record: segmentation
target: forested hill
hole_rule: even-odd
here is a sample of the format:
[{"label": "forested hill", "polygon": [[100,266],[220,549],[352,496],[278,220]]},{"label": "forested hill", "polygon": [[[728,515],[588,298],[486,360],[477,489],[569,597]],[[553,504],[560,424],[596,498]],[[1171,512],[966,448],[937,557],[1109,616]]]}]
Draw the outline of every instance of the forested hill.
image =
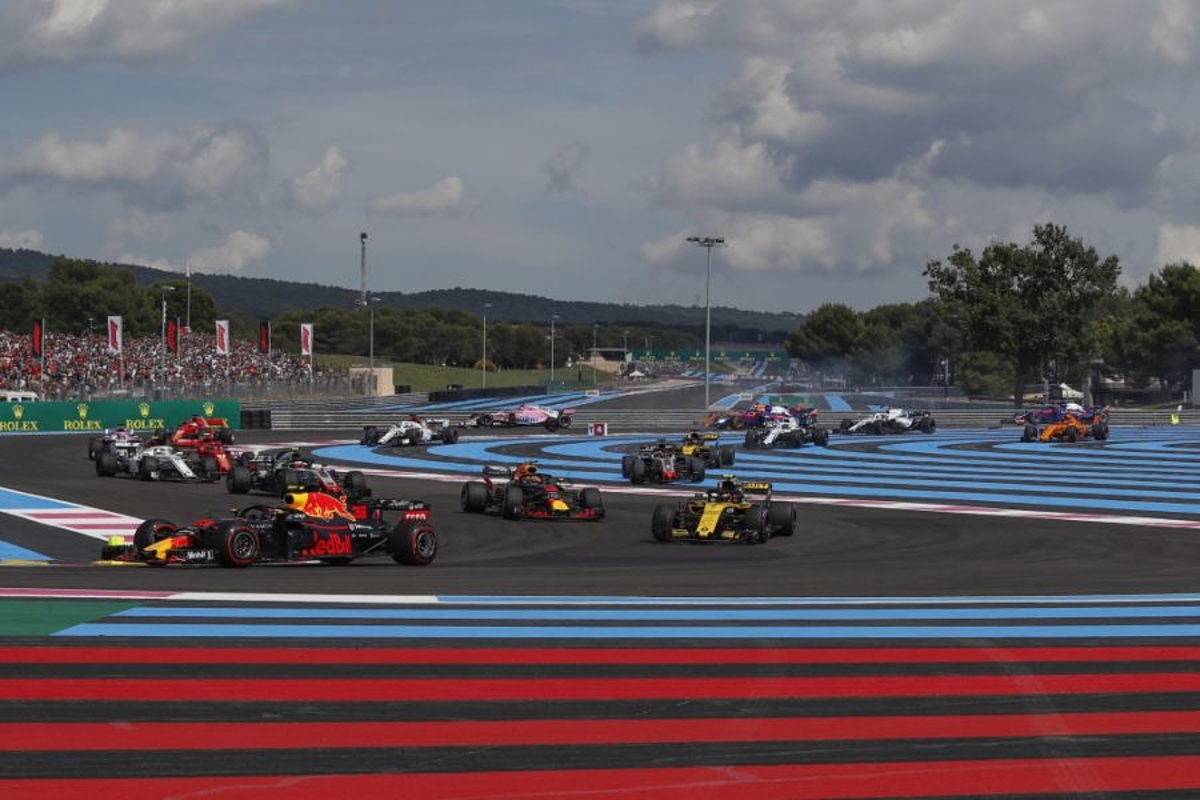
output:
[{"label": "forested hill", "polygon": [[[439,307],[483,314],[485,302],[492,304],[487,310],[490,319],[518,322],[546,323],[556,313],[564,324],[598,323],[604,325],[656,325],[668,327],[704,326],[703,306],[656,305],[652,306],[562,300],[512,293],[458,287],[413,293],[372,291],[372,295],[380,297],[382,305],[390,307]],[[324,285],[225,275],[192,273],[193,284],[207,290],[223,313],[244,312],[257,319],[270,319],[287,310],[301,310],[332,306],[352,307],[360,295],[358,290]],[[716,306],[712,308],[712,324],[726,328],[739,328],[767,333],[788,331],[798,323],[793,314],[767,313]],[[18,281],[28,276],[45,278],[55,256],[28,250],[0,249],[0,283]],[[130,269],[139,284],[150,284],[164,280],[182,280],[181,274],[135,265],[114,265]]]}]

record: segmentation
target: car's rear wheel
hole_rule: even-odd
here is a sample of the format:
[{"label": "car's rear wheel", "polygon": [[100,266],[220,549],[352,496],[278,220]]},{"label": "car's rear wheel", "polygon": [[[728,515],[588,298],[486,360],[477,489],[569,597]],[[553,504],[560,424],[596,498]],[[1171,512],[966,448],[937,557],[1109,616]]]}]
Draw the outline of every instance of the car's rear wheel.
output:
[{"label": "car's rear wheel", "polygon": [[736,453],[736,448],[732,445],[722,445],[717,448],[719,455],[719,464],[715,465],[720,467],[731,466],[735,463]]},{"label": "car's rear wheel", "polygon": [[388,534],[388,543],[393,560],[400,564],[416,566],[426,566],[435,559],[438,548],[437,536],[433,528],[426,524],[401,521]]},{"label": "car's rear wheel", "polygon": [[201,458],[201,478],[210,482],[214,482],[219,478],[220,472],[219,466],[215,456],[207,455]]},{"label": "car's rear wheel", "polygon": [[663,542],[671,542],[673,538],[672,531],[676,508],[671,504],[657,504],[654,509],[651,526],[653,535],[656,541]]},{"label": "car's rear wheel", "polygon": [[633,462],[638,458],[633,455],[624,455],[622,458],[622,478],[629,478],[631,474]]},{"label": "car's rear wheel", "polygon": [[1037,440],[1038,436],[1038,431],[1036,426],[1031,423],[1026,423],[1023,429],[1021,442],[1032,442]]},{"label": "car's rear wheel", "polygon": [[96,471],[99,476],[110,477],[115,475],[118,467],[117,458],[115,453],[108,451],[101,451],[98,455],[95,463],[96,467]]},{"label": "car's rear wheel", "polygon": [[1072,444],[1078,440],[1078,432],[1076,428],[1072,426],[1073,427],[1068,427],[1064,433],[1064,440]]},{"label": "car's rear wheel", "polygon": [[446,427],[441,432],[441,439],[443,443],[450,444],[458,443],[459,435],[459,431],[455,428]]},{"label": "car's rear wheel", "polygon": [[690,458],[690,469],[692,480],[697,481],[703,481],[706,476],[706,466],[704,460],[694,456]]},{"label": "car's rear wheel", "polygon": [[380,436],[377,426],[365,426],[363,432],[362,444],[368,446],[372,446],[378,443]]},{"label": "car's rear wheel", "polygon": [[522,518],[524,511],[524,493],[520,487],[510,485],[505,488],[502,499],[501,514],[504,519],[516,520]]},{"label": "car's rear wheel", "polygon": [[228,427],[221,427],[217,429],[217,439],[221,444],[226,445],[233,444],[234,440],[233,430]]},{"label": "car's rear wheel", "polygon": [[460,497],[462,510],[467,513],[483,513],[486,509],[488,497],[488,491],[485,483],[474,481],[463,485]]},{"label": "car's rear wheel", "polygon": [[630,472],[629,477],[632,484],[643,484],[647,479],[647,466],[645,460],[636,457],[630,466]]},{"label": "car's rear wheel", "polygon": [[174,533],[179,528],[173,523],[164,519],[151,518],[142,522],[134,532],[133,543],[136,549],[143,550]]},{"label": "car's rear wheel", "polygon": [[813,431],[813,440],[815,445],[819,447],[828,447],[830,432],[826,429],[818,428]]},{"label": "car's rear wheel", "polygon": [[361,471],[355,470],[351,470],[346,473],[343,480],[343,487],[346,493],[354,497],[364,497],[367,493],[367,483],[364,475]]},{"label": "car's rear wheel", "polygon": [[249,469],[241,464],[234,464],[226,476],[226,488],[228,493],[235,494],[246,494],[251,488],[252,477]]},{"label": "car's rear wheel", "polygon": [[97,458],[103,447],[103,437],[90,437],[88,447],[88,458],[94,460]]},{"label": "car's rear wheel", "polygon": [[744,440],[744,447],[747,449],[754,449],[758,447],[759,442],[755,431],[747,431]]},{"label": "car's rear wheel", "polygon": [[796,515],[795,507],[789,503],[772,503],[767,514],[767,523],[772,537],[783,537],[795,535]]}]

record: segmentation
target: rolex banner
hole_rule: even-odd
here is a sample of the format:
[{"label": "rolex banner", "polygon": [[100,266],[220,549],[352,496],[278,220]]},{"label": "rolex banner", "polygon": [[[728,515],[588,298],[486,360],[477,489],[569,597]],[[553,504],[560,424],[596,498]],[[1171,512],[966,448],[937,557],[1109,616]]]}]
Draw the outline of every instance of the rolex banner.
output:
[{"label": "rolex banner", "polygon": [[123,327],[122,316],[108,316],[107,320],[108,340],[108,352],[111,354],[122,354]]}]

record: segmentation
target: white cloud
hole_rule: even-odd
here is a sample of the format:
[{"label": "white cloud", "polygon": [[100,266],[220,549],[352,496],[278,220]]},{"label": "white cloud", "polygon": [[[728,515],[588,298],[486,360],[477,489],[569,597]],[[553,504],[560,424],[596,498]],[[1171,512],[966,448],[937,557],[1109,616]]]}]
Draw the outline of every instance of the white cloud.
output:
[{"label": "white cloud", "polygon": [[6,32],[0,41],[0,70],[55,63],[162,60],[173,60],[189,50],[202,38],[260,13],[297,6],[296,0],[192,0],[169,2],[161,0],[11,0],[0,13],[0,26]]},{"label": "white cloud", "polygon": [[172,218],[170,214],[152,213],[138,209],[133,209],[126,217],[113,221],[109,227],[110,235],[117,237],[131,237],[140,241],[158,240],[165,239],[172,231]]},{"label": "white cloud", "polygon": [[41,231],[29,228],[15,231],[0,230],[0,248],[11,249],[17,249],[40,250],[43,246],[43,235]]},{"label": "white cloud", "polygon": [[235,231],[229,235],[225,243],[219,246],[199,249],[193,252],[188,260],[195,272],[239,274],[250,264],[263,259],[271,252],[271,244],[266,238],[244,231]]},{"label": "white cloud", "polygon": [[425,189],[409,192],[371,198],[367,203],[367,210],[372,213],[423,216],[432,215],[459,214],[472,212],[480,206],[480,201],[468,195],[463,180],[457,176],[450,176]]},{"label": "white cloud", "polygon": [[290,179],[286,185],[287,196],[290,201],[301,208],[314,213],[327,211],[333,208],[342,195],[344,182],[343,174],[349,162],[337,146],[328,147],[320,164],[303,175]]},{"label": "white cloud", "polygon": [[1157,253],[1157,260],[1160,265],[1184,262],[1194,265],[1200,265],[1200,226],[1181,224],[1163,224],[1158,230]]},{"label": "white cloud", "polygon": [[581,191],[582,166],[588,155],[588,146],[580,141],[561,146],[542,166],[542,170],[547,176],[547,184],[544,190],[545,195],[561,195]]}]

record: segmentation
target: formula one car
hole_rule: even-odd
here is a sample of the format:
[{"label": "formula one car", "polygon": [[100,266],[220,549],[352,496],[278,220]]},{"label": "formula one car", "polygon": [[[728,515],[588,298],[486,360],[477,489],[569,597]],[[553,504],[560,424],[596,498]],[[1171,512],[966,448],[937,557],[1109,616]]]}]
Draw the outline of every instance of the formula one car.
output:
[{"label": "formula one car", "polygon": [[562,428],[570,427],[575,412],[574,408],[557,409],[546,406],[529,404],[522,404],[512,410],[497,410],[472,413],[468,419],[460,424],[464,427],[499,427],[542,426],[551,432]]},{"label": "formula one car", "polygon": [[94,461],[98,458],[101,452],[108,450],[128,455],[142,448],[146,443],[142,437],[124,427],[118,427],[114,429],[106,429],[102,436],[93,436],[89,438],[88,447],[88,458]]},{"label": "formula one car", "polygon": [[687,456],[695,456],[701,458],[707,467],[719,468],[733,465],[736,458],[736,451],[733,445],[719,445],[720,434],[692,431],[684,437],[682,444],[682,453]]},{"label": "formula one car", "polygon": [[1109,438],[1109,409],[1105,407],[1087,407],[1074,403],[1064,403],[1057,407],[1048,407],[1016,417],[1023,423],[1021,442],[1052,442],[1056,441],[1075,442],[1089,437],[1097,441],[1103,441]]},{"label": "formula one car", "polygon": [[822,447],[828,447],[829,431],[816,425],[816,409],[806,409],[800,415],[789,413],[782,415],[773,415],[765,419],[761,426],[748,429],[745,434],[744,445],[747,449],[767,449],[779,447],[797,448],[809,443]]},{"label": "formula one car", "polygon": [[682,480],[703,481],[705,476],[705,462],[700,456],[686,454],[682,446],[669,444],[666,440],[660,440],[656,443],[640,446],[636,452],[622,457],[622,475],[634,484],[651,483],[669,483]]},{"label": "formula one car", "polygon": [[600,520],[606,515],[599,488],[572,488],[569,481],[542,472],[534,462],[524,462],[513,468],[498,466],[484,466],[483,481],[472,481],[463,485],[461,492],[461,507],[465,513],[497,513],[505,519],[519,519],[524,518],[551,519]]},{"label": "formula one car", "polygon": [[178,450],[168,445],[149,445],[131,452],[114,449],[101,450],[95,462],[96,474],[102,477],[124,476],[137,478],[144,481],[198,481],[213,482],[221,475],[217,461],[210,456],[203,456],[196,450]]},{"label": "formula one car", "polygon": [[244,452],[226,475],[226,490],[232,494],[242,494],[252,491],[259,491],[282,497],[290,493],[307,492],[322,492],[334,495],[345,495],[355,498],[365,498],[371,494],[362,471],[355,470],[343,471],[314,463],[311,459],[303,457],[297,448],[287,447]]},{"label": "formula one car", "polygon": [[452,444],[458,441],[459,431],[452,427],[448,419],[442,418],[424,418],[413,415],[409,419],[400,421],[385,428],[381,426],[364,426],[361,444],[368,446],[398,446],[427,444],[438,442]]},{"label": "formula one car", "polygon": [[[308,561],[341,564],[372,555],[389,555],[396,563],[423,566],[433,562],[438,548],[436,533],[429,523],[430,505],[420,501],[372,499],[347,504],[343,499],[322,493],[299,493],[286,496],[284,506],[253,505],[243,509],[226,519],[201,519],[183,527],[163,519],[148,519],[138,527],[130,544],[114,536],[102,550],[101,560],[138,563],[159,566],[173,564],[217,564],[232,567],[246,567],[253,563]],[[401,512],[395,524],[385,521],[385,512]]]},{"label": "formula one car", "polygon": [[[772,537],[794,535],[796,514],[793,504],[772,501],[772,485],[766,482],[743,482],[728,474],[713,489],[676,504],[662,503],[655,507],[651,522],[652,534],[657,541],[668,542],[679,540],[735,542],[751,544],[767,542]],[[753,502],[746,498],[749,493],[763,494],[762,502]]]},{"label": "formula one car", "polygon": [[887,433],[901,433],[915,431],[931,434],[936,431],[936,420],[929,411],[917,411],[898,408],[890,408],[883,411],[872,413],[858,420],[842,419],[838,432],[845,434],[861,433],[875,435],[881,435]]},{"label": "formula one car", "polygon": [[214,440],[224,445],[232,444],[234,440],[234,435],[226,420],[219,418],[213,418],[196,415],[179,425],[168,437],[166,443],[179,447],[191,447],[200,442]]}]

